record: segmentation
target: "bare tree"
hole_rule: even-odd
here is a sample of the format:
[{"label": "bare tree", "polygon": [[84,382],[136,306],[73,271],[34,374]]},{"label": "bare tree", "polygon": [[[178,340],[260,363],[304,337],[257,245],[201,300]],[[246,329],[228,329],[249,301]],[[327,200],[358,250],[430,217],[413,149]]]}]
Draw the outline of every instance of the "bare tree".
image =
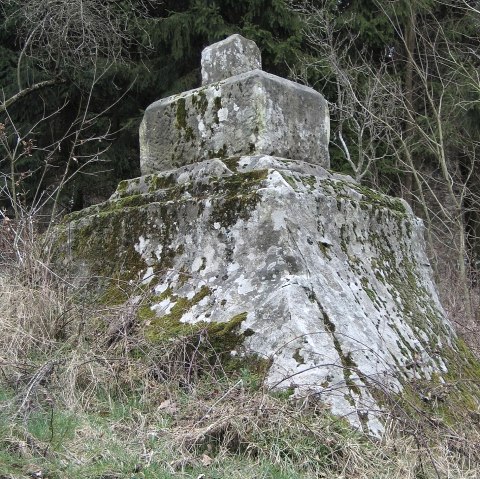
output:
[{"label": "bare tree", "polygon": [[[8,97],[4,91],[0,91],[0,167],[2,179],[0,195],[9,199],[15,218],[45,210],[46,204],[53,220],[61,209],[60,204],[62,190],[80,174],[86,174],[87,167],[94,162],[100,162],[113,134],[109,125],[98,127],[100,118],[106,118],[108,111],[126,94],[121,92],[111,106],[92,109],[94,92],[100,82],[113,67],[120,62],[127,62],[129,48],[136,42],[130,27],[142,28],[137,20],[147,15],[147,6],[158,2],[154,0],[110,0],[106,2],[91,0],[0,0],[0,12],[4,14],[4,23],[17,26],[19,49],[17,60],[16,91],[10,85]],[[20,126],[13,113],[15,104],[29,95],[39,93],[46,88],[59,88],[60,83],[73,84],[81,77],[83,82],[73,103],[65,95],[65,102],[59,106],[47,105],[38,94],[36,103],[44,106],[37,119],[27,126]],[[39,128],[56,120],[61,115],[69,117],[68,121],[55,131],[49,144],[36,145],[35,135]],[[42,161],[36,171],[19,170],[19,166],[25,158],[33,154]],[[23,199],[26,195],[24,189],[27,177],[34,174],[38,180],[36,191],[28,191],[29,203],[28,208]],[[50,176],[50,190],[45,190],[44,180]]]},{"label": "bare tree", "polygon": [[[388,63],[384,62],[376,67],[368,61],[369,52],[365,50],[358,51],[356,45],[357,35],[341,32],[330,9],[328,0],[321,2],[292,2],[291,4],[296,13],[302,16],[305,26],[304,34],[315,54],[304,58],[302,70],[292,73],[302,81],[307,83],[310,71],[324,72],[316,88],[324,89],[327,85],[333,88],[336,93],[330,105],[332,119],[335,126],[332,137],[332,144],[340,149],[346,161],[352,170],[356,180],[361,181],[373,174],[376,162],[394,156],[394,145],[389,141],[392,128],[396,128],[396,108],[395,97],[388,91],[394,88],[395,84],[388,70]],[[390,81],[391,85],[387,89],[384,84]],[[388,147],[383,149],[379,145]],[[358,61],[359,56],[363,61]]]},{"label": "bare tree", "polygon": [[[100,61],[107,66],[113,63],[125,61],[128,56],[128,48],[135,40],[130,30],[132,23],[140,24],[136,20],[146,15],[148,3],[160,3],[155,0],[133,0],[123,1],[111,0],[104,2],[92,0],[0,0],[0,11],[4,14],[5,22],[13,22],[17,25],[18,39],[21,46],[17,61],[17,92],[7,98],[0,99],[0,112],[27,95],[44,88],[67,81],[67,77],[85,69],[98,68]],[[33,71],[44,72],[49,78],[36,81],[31,79]]]},{"label": "bare tree", "polygon": [[[472,191],[470,179],[478,167],[478,139],[468,133],[467,129],[462,127],[465,111],[472,102],[471,92],[478,89],[478,60],[471,53],[468,43],[454,42],[449,37],[462,34],[455,30],[460,24],[454,19],[447,24],[451,31],[447,32],[445,24],[433,15],[427,15],[411,12],[415,18],[404,28],[398,17],[388,13],[381,2],[376,3],[388,18],[398,37],[405,53],[406,77],[403,88],[397,97],[404,126],[402,133],[406,139],[403,151],[405,165],[416,180],[412,193],[428,219],[429,232],[433,230],[437,243],[455,257],[459,283],[462,284],[465,316],[472,319],[472,302],[470,286],[469,255],[466,223],[466,197],[478,205],[478,196]],[[432,167],[428,169],[422,166],[422,157],[429,156]],[[464,171],[460,171],[459,148],[466,160],[461,162]],[[476,39],[469,38],[478,44],[480,39],[477,29]]]}]

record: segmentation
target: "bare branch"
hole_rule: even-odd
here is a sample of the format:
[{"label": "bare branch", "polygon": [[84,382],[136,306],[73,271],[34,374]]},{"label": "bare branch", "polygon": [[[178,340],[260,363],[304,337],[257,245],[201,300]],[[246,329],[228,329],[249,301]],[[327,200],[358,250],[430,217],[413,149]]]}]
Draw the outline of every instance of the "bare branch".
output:
[{"label": "bare branch", "polygon": [[4,112],[8,108],[14,104],[14,103],[28,95],[34,92],[47,87],[59,84],[65,83],[65,80],[60,78],[55,78],[49,80],[41,81],[23,89],[14,95],[0,103],[0,113]]}]

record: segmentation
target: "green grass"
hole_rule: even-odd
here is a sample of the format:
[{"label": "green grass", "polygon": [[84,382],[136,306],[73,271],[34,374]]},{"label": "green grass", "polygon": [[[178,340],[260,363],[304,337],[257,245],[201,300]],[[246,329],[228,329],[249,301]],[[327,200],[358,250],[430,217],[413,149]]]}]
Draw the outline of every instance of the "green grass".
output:
[{"label": "green grass", "polygon": [[204,477],[210,479],[295,479],[367,477],[372,479],[435,478],[435,469],[426,452],[435,455],[436,467],[444,467],[452,478],[474,478],[472,466],[461,468],[457,457],[442,457],[434,448],[421,450],[413,439],[398,432],[388,434],[383,442],[374,441],[351,429],[346,422],[330,415],[327,408],[319,402],[299,405],[288,395],[270,395],[259,389],[249,389],[249,371],[243,370],[234,378],[203,377],[187,391],[171,383],[158,387],[164,392],[157,396],[125,394],[119,398],[106,397],[103,390],[90,407],[75,411],[39,400],[34,409],[14,418],[13,413],[15,402],[9,391],[0,390],[3,408],[0,418],[0,472],[7,478],[20,478],[32,470],[41,470],[48,479],[163,479]]},{"label": "green grass", "polygon": [[[29,472],[40,470],[45,479],[161,479],[185,478],[226,479],[310,479],[318,478],[421,479],[472,479],[480,476],[480,437],[460,424],[458,428],[438,426],[426,414],[410,419],[405,411],[392,421],[381,441],[367,437],[351,428],[346,421],[331,415],[329,407],[316,397],[296,399],[292,390],[270,393],[262,384],[268,360],[233,359],[218,354],[215,348],[215,328],[149,341],[141,322],[113,343],[109,342],[108,323],[129,311],[122,304],[87,306],[67,294],[47,277],[30,272],[27,278],[38,278],[26,287],[21,281],[0,284],[0,479],[25,479]],[[398,409],[401,404],[393,398]]]},{"label": "green grass", "polygon": [[[209,437],[193,448],[182,447],[182,434],[186,435],[203,419],[195,415],[199,408],[215,408],[215,401],[211,402],[212,383],[198,384],[198,390],[191,396],[177,390],[172,398],[178,406],[176,411],[159,412],[150,404],[145,407],[133,397],[123,401],[106,400],[100,396],[96,412],[74,414],[70,412],[53,408],[35,411],[25,416],[14,418],[8,414],[3,414],[0,419],[0,456],[1,473],[11,477],[22,477],[31,470],[40,470],[51,479],[76,478],[82,479],[119,478],[169,479],[175,477],[196,478],[203,474],[212,479],[235,478],[271,478],[286,479],[315,477],[281,460],[278,465],[273,465],[268,457],[263,457],[261,449],[269,439],[260,433],[255,435],[256,448],[249,451],[248,444],[232,444],[223,437]],[[288,432],[279,430],[276,444],[272,442],[272,450],[278,458],[289,456],[290,441],[294,439]],[[3,390],[0,390],[4,405],[13,398]]]}]

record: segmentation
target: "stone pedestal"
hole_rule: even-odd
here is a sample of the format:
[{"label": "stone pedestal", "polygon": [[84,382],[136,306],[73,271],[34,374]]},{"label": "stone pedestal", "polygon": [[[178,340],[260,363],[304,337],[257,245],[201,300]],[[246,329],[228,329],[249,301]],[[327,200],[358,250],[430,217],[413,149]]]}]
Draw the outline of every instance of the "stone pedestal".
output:
[{"label": "stone pedestal", "polygon": [[272,361],[265,380],[270,387],[295,389],[297,394],[315,394],[337,414],[375,434],[382,430],[379,391],[396,394],[412,381],[427,382],[434,376],[440,385],[449,367],[447,351],[456,350],[455,336],[439,304],[425,252],[422,222],[414,217],[406,203],[360,186],[347,177],[331,174],[316,165],[266,156],[247,156],[234,160],[209,160],[123,182],[110,201],[73,215],[60,245],[77,257],[73,277],[87,276],[106,279],[102,291],[115,291],[115,277],[122,289],[132,281],[151,323],[138,323],[147,338],[153,339],[171,326],[189,325],[207,329],[213,324],[238,325],[239,340],[231,355],[249,354]]},{"label": "stone pedestal", "polygon": [[[70,282],[89,281],[87,290],[99,293],[104,303],[129,293],[138,306],[135,321],[144,338],[154,344],[168,331],[177,332],[188,326],[212,335],[221,330],[235,331],[235,341],[226,343],[221,335],[219,354],[263,358],[269,365],[265,380],[271,388],[292,388],[297,395],[314,394],[335,413],[371,434],[380,434],[383,428],[382,409],[405,392],[405,401],[418,407],[427,396],[417,397],[421,385],[449,386],[442,410],[461,410],[465,417],[478,407],[478,366],[456,337],[440,305],[425,251],[422,222],[415,217],[406,203],[360,186],[350,178],[327,172],[329,127],[326,101],[316,91],[258,70],[259,58],[252,43],[236,36],[206,49],[203,60],[204,79],[218,82],[159,101],[147,108],[140,132],[142,177],[122,182],[109,201],[69,216],[59,228],[52,254],[71,274]],[[428,415],[436,401],[427,398]]]},{"label": "stone pedestal", "polygon": [[304,161],[328,168],[329,118],[327,103],[321,94],[310,88],[256,69],[248,71],[251,67],[260,66],[260,57],[255,44],[237,35],[204,50],[202,61],[203,78],[219,80],[227,74],[243,72],[203,87],[157,101],[148,107],[140,128],[140,158],[142,175],[167,170],[207,159],[258,154],[264,154]]}]

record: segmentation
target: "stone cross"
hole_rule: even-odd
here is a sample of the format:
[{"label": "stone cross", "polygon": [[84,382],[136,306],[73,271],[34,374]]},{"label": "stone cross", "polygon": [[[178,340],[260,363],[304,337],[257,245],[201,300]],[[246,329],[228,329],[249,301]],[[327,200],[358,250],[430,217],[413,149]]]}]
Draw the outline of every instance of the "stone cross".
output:
[{"label": "stone cross", "polygon": [[244,156],[269,155],[316,164],[328,168],[329,118],[327,103],[321,94],[308,87],[262,71],[260,51],[254,42],[239,35],[232,35],[226,39],[208,47],[202,52],[202,87],[166,98],[154,103],[147,108],[140,129],[140,157],[142,174],[146,174],[173,169],[189,164],[216,158],[221,159]]}]

